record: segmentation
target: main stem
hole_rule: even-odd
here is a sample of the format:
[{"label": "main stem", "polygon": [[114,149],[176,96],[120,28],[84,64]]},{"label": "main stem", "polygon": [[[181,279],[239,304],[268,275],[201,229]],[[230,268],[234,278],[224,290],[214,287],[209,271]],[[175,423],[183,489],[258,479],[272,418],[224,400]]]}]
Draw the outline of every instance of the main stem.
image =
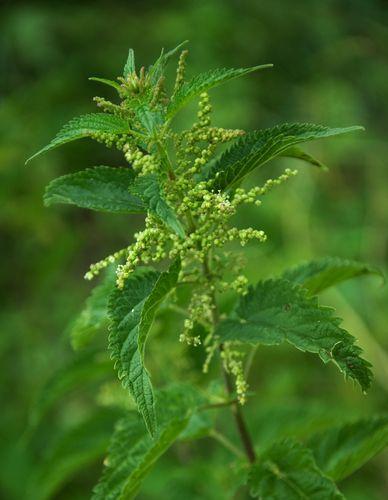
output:
[{"label": "main stem", "polygon": [[[242,444],[249,462],[254,463],[256,459],[253,443],[244,418],[241,407],[237,401],[231,405],[231,409]],[[233,383],[230,375],[227,371],[222,363],[221,364],[225,385],[228,395],[232,397],[234,392]],[[219,313],[214,290],[212,296],[214,307],[212,311],[212,319],[214,328],[216,327],[219,321]],[[211,273],[207,257],[206,256],[203,266],[204,273],[209,282],[211,279]],[[220,354],[224,348],[222,342],[219,347]]]},{"label": "main stem", "polygon": [[[256,458],[254,449],[251,437],[248,430],[241,407],[237,401],[231,406],[231,410],[233,414],[241,441],[244,447],[245,452],[250,463],[254,463]],[[225,369],[223,365],[222,368],[226,388],[229,395],[232,395],[234,391],[233,388],[233,384],[229,373]],[[219,345],[220,353],[224,349],[222,344]]]},{"label": "main stem", "polygon": [[[231,408],[239,435],[247,457],[250,463],[254,463],[256,459],[253,443],[244,418],[241,407],[237,401],[232,403]],[[233,383],[229,374],[221,362],[223,375],[227,392],[229,396],[233,397],[234,393]],[[215,329],[219,322],[219,313],[215,293],[213,290],[211,294],[214,307],[212,310],[212,316],[213,328]],[[212,275],[209,263],[209,255],[207,254],[204,259],[203,264],[203,273],[209,283],[211,283]],[[188,211],[187,215],[190,231],[195,231],[196,226],[190,211]],[[220,355],[224,348],[222,342],[219,347]]]}]

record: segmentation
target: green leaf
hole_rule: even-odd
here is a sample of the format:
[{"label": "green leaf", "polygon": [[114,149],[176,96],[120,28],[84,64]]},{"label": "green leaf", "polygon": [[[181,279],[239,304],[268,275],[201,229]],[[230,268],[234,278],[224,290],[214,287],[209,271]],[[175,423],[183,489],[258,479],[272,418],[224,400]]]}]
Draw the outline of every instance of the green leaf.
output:
[{"label": "green leaf", "polygon": [[192,386],[185,384],[176,384],[171,387],[158,392],[158,412],[160,416],[160,427],[153,440],[145,432],[144,427],[140,419],[134,414],[130,414],[118,422],[108,453],[108,458],[104,461],[105,467],[102,477],[94,490],[93,500],[112,500],[121,499],[129,500],[136,496],[143,480],[155,463],[177,438],[184,434],[192,416],[202,399]]},{"label": "green leaf", "polygon": [[358,126],[343,128],[331,128],[319,125],[298,123],[293,124],[285,124],[271,128],[257,131],[250,133],[238,140],[213,163],[208,174],[208,180],[214,179],[214,184],[213,186],[215,190],[223,190],[227,188],[242,179],[254,169],[283,154],[291,148],[300,143],[350,132],[363,129]]},{"label": "green leaf", "polygon": [[140,351],[144,354],[145,345],[148,333],[151,327],[157,309],[162,302],[176,285],[181,267],[180,261],[176,260],[167,271],[160,274],[154,286],[143,307],[138,332],[138,346]]},{"label": "green leaf", "polygon": [[126,281],[123,289],[115,289],[110,297],[108,310],[110,319],[109,349],[120,379],[124,387],[128,389],[134,399],[150,433],[155,435],[156,425],[156,417],[154,407],[154,396],[149,375],[144,365],[143,354],[139,348],[139,326],[141,319],[143,307],[154,287],[159,275],[156,271],[140,269],[133,273]]},{"label": "green leaf", "polygon": [[307,262],[285,271],[282,276],[284,278],[295,283],[299,284],[308,289],[310,294],[314,295],[330,287],[338,284],[344,281],[357,277],[365,275],[375,274],[382,277],[382,273],[376,268],[360,262],[344,259],[337,257],[327,257],[320,259]]},{"label": "green leaf", "polygon": [[156,174],[149,174],[142,176],[138,176],[130,187],[129,190],[131,194],[141,199],[145,204],[150,212],[156,216],[180,237],[184,239],[185,235],[184,230],[174,211],[167,202],[164,196]]},{"label": "green leaf", "polygon": [[172,98],[167,110],[167,118],[171,118],[192,99],[196,96],[226,82],[237,78],[261,69],[271,68],[273,64],[267,64],[249,68],[233,69],[221,69],[211,70],[205,73],[202,73],[194,77],[189,81],[184,83],[174,95]]},{"label": "green leaf", "polygon": [[339,326],[341,320],[334,316],[332,308],[320,306],[317,297],[310,297],[307,290],[284,279],[276,279],[260,282],[254,287],[250,287],[249,293],[241,299],[236,311],[236,317],[222,321],[216,331],[222,341],[237,341],[255,344],[276,345],[287,342],[300,350],[318,354],[324,363],[331,361],[335,363],[346,378],[350,378],[358,382],[364,392],[369,388],[372,376],[369,363],[360,357],[362,350],[355,343],[355,338]]},{"label": "green leaf", "polygon": [[119,421],[110,447],[108,457],[105,462],[106,468],[100,481],[94,490],[93,500],[114,500],[118,499],[127,500],[135,498],[143,480],[155,463],[173,443],[187,424],[187,420],[178,419],[166,425],[154,439],[144,434],[143,424],[138,420],[131,420],[127,418]]},{"label": "green leaf", "polygon": [[97,77],[89,77],[88,80],[93,81],[95,81],[106,85],[114,88],[118,91],[121,91],[121,87],[119,83],[115,81],[109,79]]},{"label": "green leaf", "polygon": [[248,483],[252,497],[268,500],[335,500],[344,498],[333,482],[320,471],[315,462],[312,451],[293,440],[288,439],[274,444],[260,457],[259,463],[252,466],[249,472]]},{"label": "green leaf", "polygon": [[84,348],[89,345],[96,333],[108,323],[108,299],[115,285],[116,275],[114,268],[109,268],[106,273],[103,279],[92,291],[90,295],[86,300],[84,308],[72,325],[70,331],[71,344],[76,351]]},{"label": "green leaf", "polygon": [[94,351],[88,351],[80,354],[73,358],[71,362],[54,370],[53,374],[44,384],[34,399],[34,404],[30,411],[29,420],[30,431],[38,425],[49,410],[53,408],[56,403],[63,400],[65,396],[87,385],[96,383],[109,377],[112,368],[110,359],[101,358],[101,354]]},{"label": "green leaf", "polygon": [[159,127],[163,124],[163,119],[162,115],[159,111],[151,110],[147,104],[143,104],[136,108],[136,115],[139,121],[149,135],[154,136]]},{"label": "green leaf", "polygon": [[109,349],[118,371],[119,378],[132,395],[144,420],[150,435],[155,435],[157,428],[157,423],[154,405],[154,396],[150,377],[144,365],[144,353],[146,340],[157,308],[167,295],[176,286],[181,264],[177,261],[171,265],[168,271],[161,273],[143,268],[136,271],[126,280],[123,289],[114,289],[109,302],[109,315],[111,320],[109,340]]},{"label": "green leaf", "polygon": [[49,206],[55,203],[73,204],[79,207],[99,211],[124,214],[133,213],[144,213],[146,210],[146,206],[139,198],[134,196],[129,193],[128,188],[134,181],[135,177],[133,171],[128,168],[115,168],[103,166],[98,166],[75,173],[66,175],[53,180],[46,188],[44,198],[45,205]]},{"label": "green leaf", "polygon": [[116,410],[100,409],[98,413],[91,416],[84,421],[69,429],[62,430],[56,434],[53,440],[44,451],[44,457],[37,465],[31,478],[27,485],[26,498],[33,500],[44,500],[56,497],[62,486],[69,482],[77,473],[84,474],[87,467],[96,463],[107,449],[115,422],[121,414]]},{"label": "green leaf", "polygon": [[388,446],[388,416],[377,416],[363,419],[328,430],[315,436],[309,441],[309,445],[312,449],[317,463],[326,474],[337,481],[344,479],[358,469],[365,463]]},{"label": "green leaf", "polygon": [[124,67],[123,74],[124,78],[127,78],[130,74],[135,72],[135,59],[134,50],[130,47],[128,54],[127,60],[125,65]]},{"label": "green leaf", "polygon": [[162,50],[161,54],[154,64],[149,68],[149,73],[152,83],[156,84],[160,77],[164,75],[164,72],[168,62],[188,41],[184,41],[176,47],[166,53]]},{"label": "green leaf", "polygon": [[307,153],[297,146],[293,146],[284,151],[280,156],[285,157],[297,159],[301,160],[314,166],[316,166],[324,170],[328,170],[327,166],[311,155]]},{"label": "green leaf", "polygon": [[115,115],[104,113],[90,113],[92,114],[83,115],[72,119],[63,127],[49,144],[27,159],[26,164],[34,158],[39,155],[69,142],[82,138],[92,136],[95,134],[102,133],[115,135],[128,133],[130,129],[127,121]]},{"label": "green leaf", "polygon": [[329,402],[325,403],[319,400],[319,393],[316,398],[310,398],[307,400],[303,398],[296,400],[292,397],[288,398],[286,406],[281,399],[276,398],[273,403],[268,403],[263,407],[255,408],[255,428],[260,429],[259,446],[265,448],[275,441],[281,440],[291,436],[299,440],[304,440],[312,435],[343,421],[344,417],[344,405],[338,404],[334,405]]},{"label": "green leaf", "polygon": [[176,383],[170,385],[165,389],[157,391],[157,407],[159,420],[163,423],[174,419],[179,416],[189,414],[189,419],[185,428],[179,436],[179,440],[190,441],[206,436],[214,426],[214,420],[216,412],[207,410],[196,411],[210,402],[209,400],[192,385],[187,383]]}]

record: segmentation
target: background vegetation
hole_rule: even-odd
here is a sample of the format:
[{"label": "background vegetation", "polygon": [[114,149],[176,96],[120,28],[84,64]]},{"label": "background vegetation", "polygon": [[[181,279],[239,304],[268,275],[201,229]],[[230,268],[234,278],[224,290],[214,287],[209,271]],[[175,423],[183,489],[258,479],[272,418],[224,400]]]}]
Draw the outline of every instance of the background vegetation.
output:
[{"label": "background vegetation", "polygon": [[[310,121],[331,126],[365,125],[366,131],[308,147],[331,168],[329,174],[298,164],[301,175],[272,194],[259,210],[245,210],[244,223],[267,231],[269,243],[248,248],[251,281],[269,272],[277,272],[306,258],[329,255],[355,258],[379,266],[386,272],[388,253],[387,125],[388,79],[388,10],[385,2],[376,0],[279,0],[267,1],[243,0],[139,1],[123,2],[2,2],[0,21],[0,79],[1,313],[0,317],[1,401],[0,497],[23,498],[26,484],[39,484],[35,498],[87,499],[101,467],[100,455],[105,448],[115,409],[107,407],[110,365],[102,359],[92,375],[84,361],[94,353],[73,355],[68,336],[69,319],[77,314],[90,286],[81,279],[89,264],[125,245],[133,228],[142,226],[141,217],[110,216],[64,207],[45,209],[42,203],[43,188],[53,177],[89,166],[121,163],[121,158],[90,141],[79,141],[51,153],[24,168],[24,160],[48,141],[64,122],[73,116],[94,110],[91,97],[104,91],[87,76],[116,76],[121,70],[129,46],[135,47],[138,60],[148,65],[163,46],[169,48],[189,38],[191,74],[218,66],[240,67],[272,62],[275,68],[234,82],[211,93],[220,126],[254,129],[286,121]],[[388,410],[387,291],[375,277],[343,284],[339,290],[327,292],[326,302],[336,304],[348,330],[358,338],[374,368],[376,379],[368,397],[314,358],[287,348],[263,348],[256,357],[251,384],[257,394],[248,419],[261,447],[274,432],[304,434],[298,422],[307,414],[318,428],[346,413],[350,418]],[[141,498],[191,498],[216,499],[218,484],[229,482],[228,456],[207,438],[189,448],[182,444],[170,451],[146,481]],[[351,499],[384,499],[388,488],[388,454],[382,454],[339,487]],[[165,370],[187,370],[187,378],[194,377],[190,368],[202,362],[189,352],[187,362],[174,333],[159,332],[157,321],[154,334],[165,337],[166,350],[151,353],[151,365],[159,383],[166,378]],[[40,401],[41,412],[31,413],[47,380],[62,366],[64,375],[53,381],[58,401]],[[95,429],[94,438],[80,434],[79,425]],[[82,464],[81,471],[62,482],[75,463]],[[271,172],[263,168],[257,179],[264,180]],[[98,418],[92,416],[98,400],[100,407]],[[67,369],[68,363],[78,363],[74,372]],[[60,439],[65,431],[73,437]]]}]

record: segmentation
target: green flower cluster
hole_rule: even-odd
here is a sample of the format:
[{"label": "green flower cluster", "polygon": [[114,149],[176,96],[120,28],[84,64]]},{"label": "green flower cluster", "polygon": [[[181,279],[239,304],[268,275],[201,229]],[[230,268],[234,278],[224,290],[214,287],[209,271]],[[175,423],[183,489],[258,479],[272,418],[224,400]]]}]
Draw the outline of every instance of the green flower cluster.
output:
[{"label": "green flower cluster", "polygon": [[184,82],[186,65],[186,61],[188,54],[188,50],[183,50],[180,55],[180,57],[178,63],[176,77],[174,89],[174,95],[178,91],[183,84]]},{"label": "green flower cluster", "polygon": [[223,362],[225,369],[228,373],[232,374],[235,380],[237,399],[241,405],[245,404],[247,392],[249,387],[245,379],[243,364],[243,354],[239,351],[233,348],[233,346],[229,343],[224,343],[223,348],[221,352],[221,358]]},{"label": "green flower cluster", "polygon": [[150,173],[157,173],[160,168],[160,165],[155,155],[146,153],[142,151],[138,148],[134,146],[129,143],[125,143],[123,150],[125,158],[129,164],[131,164],[134,170],[139,174],[144,175]]},{"label": "green flower cluster", "polygon": [[297,174],[299,172],[296,170],[292,170],[287,168],[282,175],[277,178],[273,179],[268,179],[263,186],[257,186],[253,188],[248,191],[244,189],[238,188],[235,191],[233,202],[235,207],[243,203],[253,203],[258,206],[260,206],[262,202],[256,197],[263,196],[269,192],[273,187],[278,186]]},{"label": "green flower cluster", "polygon": [[[131,133],[124,135],[96,134],[96,139],[110,147],[114,146],[122,152],[130,167],[140,176],[156,175],[161,179],[165,199],[177,216],[186,233],[184,239],[175,233],[155,215],[148,214],[145,221],[145,229],[135,234],[135,241],[127,247],[92,265],[85,277],[89,280],[112,262],[117,262],[117,287],[122,288],[126,280],[138,265],[179,259],[181,263],[180,283],[193,283],[194,290],[188,305],[179,340],[193,346],[204,345],[206,358],[203,368],[206,372],[219,343],[213,333],[216,312],[216,294],[228,290],[244,295],[247,291],[248,280],[241,272],[242,266],[240,261],[231,255],[227,247],[235,241],[242,246],[252,241],[265,242],[267,237],[263,230],[251,228],[237,228],[232,221],[238,207],[243,204],[261,204],[261,197],[297,173],[288,169],[278,178],[267,180],[264,185],[247,190],[240,188],[230,192],[221,192],[213,189],[213,181],[206,181],[207,164],[215,157],[219,146],[233,141],[245,133],[240,129],[226,129],[212,126],[211,114],[212,108],[208,93],[200,93],[197,118],[191,128],[178,133],[173,131],[162,121],[152,125],[152,133],[147,133],[147,125],[141,117],[132,111],[134,100],[149,102],[147,120],[155,119],[156,111],[152,114],[151,109],[161,110],[166,102],[164,79],[160,78],[156,84],[152,84],[150,76],[142,67],[138,76],[134,71],[121,80],[120,95],[123,99],[119,105],[98,97],[94,100],[102,110],[131,120]],[[235,378],[237,397],[241,403],[245,402],[247,386],[243,376],[241,353],[235,351],[231,345],[224,345],[221,354],[225,368]],[[183,51],[179,59],[173,96],[179,92],[184,82],[187,51]],[[205,339],[193,333],[198,323],[204,326]]]},{"label": "green flower cluster", "polygon": [[121,83],[121,89],[120,93],[121,97],[125,100],[135,98],[144,95],[145,93],[152,92],[153,88],[150,76],[146,71],[144,66],[141,66],[138,76],[135,70],[128,73],[127,77],[119,77],[118,79]]}]

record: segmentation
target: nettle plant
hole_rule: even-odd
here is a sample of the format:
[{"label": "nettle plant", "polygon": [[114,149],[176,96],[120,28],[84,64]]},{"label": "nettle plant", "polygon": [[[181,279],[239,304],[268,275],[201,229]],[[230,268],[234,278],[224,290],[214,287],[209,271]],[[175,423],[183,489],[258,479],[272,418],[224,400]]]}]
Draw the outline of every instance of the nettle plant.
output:
[{"label": "nettle plant", "polygon": [[[278,157],[296,158],[321,168],[321,163],[298,147],[300,143],[356,131],[362,127],[335,128],[303,123],[286,124],[252,132],[214,126],[208,90],[249,73],[271,67],[266,65],[243,69],[219,69],[202,73],[189,80],[185,79],[187,50],[180,51],[174,86],[169,93],[165,84],[165,68],[170,59],[180,50],[180,46],[170,52],[162,53],[152,66],[136,70],[133,49],[129,53],[122,76],[115,81],[99,78],[91,79],[114,88],[119,98],[117,103],[95,96],[99,112],[74,118],[35,156],[77,139],[88,137],[122,152],[127,164],[122,167],[98,166],[57,178],[48,185],[44,197],[45,204],[64,203],[98,211],[122,214],[145,214],[145,228],[134,235],[134,242],[90,266],[84,278],[91,280],[101,274],[101,280],[87,300],[85,309],[72,327],[72,345],[78,349],[89,346],[107,317],[109,322],[108,349],[119,379],[134,403],[123,412],[114,430],[101,478],[94,489],[94,499],[128,499],[136,496],[146,475],[157,460],[174,442],[214,437],[230,451],[243,495],[268,499],[312,498],[317,499],[343,498],[334,481],[345,478],[381,449],[387,439],[387,418],[377,417],[335,427],[301,442],[290,436],[261,449],[250,434],[242,408],[257,396],[249,390],[248,377],[257,346],[272,346],[287,343],[302,351],[316,354],[325,363],[333,362],[346,379],[353,379],[365,393],[371,384],[371,365],[363,359],[355,338],[341,327],[341,322],[332,309],[320,305],[317,296],[324,289],[354,277],[378,272],[367,265],[338,258],[327,258],[303,264],[274,277],[251,284],[244,272],[244,257],[234,251],[237,245],[262,244],[268,239],[263,230],[235,227],[234,216],[242,205],[251,204],[259,207],[269,191],[292,178],[297,172],[288,168],[279,177],[267,180],[263,185],[245,189],[240,185],[247,175]],[[179,326],[169,331],[168,319],[154,352],[165,350],[163,336],[176,337],[176,360],[195,349],[203,372],[155,388],[145,362],[147,340],[156,314],[162,319],[174,315]],[[189,102],[197,98],[199,107],[195,121],[189,129],[178,131],[173,128],[174,118]],[[241,443],[233,442],[228,429],[220,429],[215,415],[230,408]],[[236,305],[220,310],[220,299],[233,293]],[[214,494],[216,499],[230,496],[230,492]],[[171,366],[164,367],[167,372],[178,373]]]}]

